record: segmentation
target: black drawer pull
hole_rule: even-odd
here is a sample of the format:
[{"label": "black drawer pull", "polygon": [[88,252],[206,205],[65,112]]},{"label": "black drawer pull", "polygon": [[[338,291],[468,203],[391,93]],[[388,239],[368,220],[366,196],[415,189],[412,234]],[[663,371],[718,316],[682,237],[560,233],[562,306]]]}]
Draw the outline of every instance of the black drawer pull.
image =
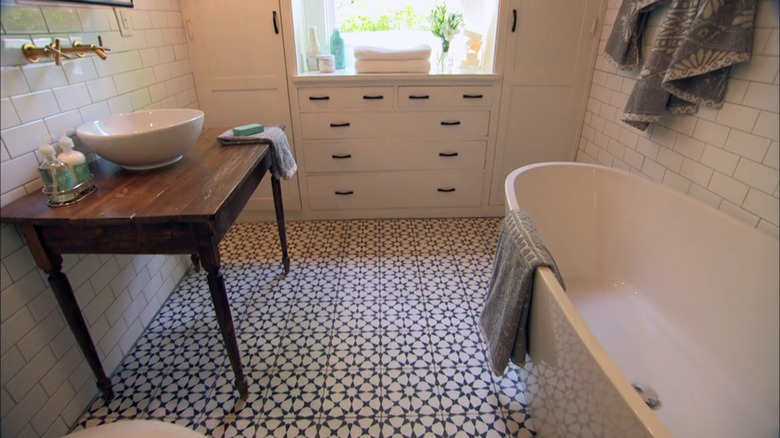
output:
[{"label": "black drawer pull", "polygon": [[447,193],[455,192],[457,190],[454,188],[438,188],[437,190],[438,192]]},{"label": "black drawer pull", "polygon": [[382,95],[364,95],[363,98],[365,100],[381,100],[385,97]]},{"label": "black drawer pull", "polygon": [[330,127],[336,128],[339,127],[349,127],[350,125],[349,121],[344,123],[330,123]]},{"label": "black drawer pull", "polygon": [[457,157],[459,153],[455,152],[440,152],[438,155],[441,157]]},{"label": "black drawer pull", "polygon": [[461,122],[459,121],[442,121],[441,124],[443,126],[457,126],[461,124]]},{"label": "black drawer pull", "polygon": [[484,95],[480,94],[463,94],[462,98],[463,97],[465,99],[482,99]]},{"label": "black drawer pull", "polygon": [[311,101],[327,101],[329,100],[329,96],[309,96],[308,100],[309,99]]},{"label": "black drawer pull", "polygon": [[334,193],[337,195],[341,196],[345,196],[354,194],[354,192],[350,190],[346,191],[335,191]]},{"label": "black drawer pull", "polygon": [[334,159],[346,159],[351,158],[351,154],[333,154],[331,157]]},{"label": "black drawer pull", "polygon": [[429,95],[409,95],[409,99],[414,100],[425,100],[430,98]]}]

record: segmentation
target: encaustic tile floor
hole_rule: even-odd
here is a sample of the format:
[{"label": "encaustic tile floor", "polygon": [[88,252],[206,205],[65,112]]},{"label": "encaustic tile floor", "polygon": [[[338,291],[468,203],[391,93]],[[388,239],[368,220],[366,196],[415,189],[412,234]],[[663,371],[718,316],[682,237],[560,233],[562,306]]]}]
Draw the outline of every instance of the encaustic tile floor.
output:
[{"label": "encaustic tile floor", "polygon": [[477,323],[490,277],[500,218],[461,219],[294,222],[287,223],[291,270],[283,277],[275,223],[234,224],[221,245],[224,273],[244,369],[250,383],[248,400],[239,401],[210,300],[204,272],[191,271],[183,279],[112,377],[116,398],[107,404],[98,397],[73,427],[77,430],[124,419],[157,419],[180,424],[209,436],[415,437],[428,436],[533,437],[517,370],[512,364],[500,379],[489,371]]}]

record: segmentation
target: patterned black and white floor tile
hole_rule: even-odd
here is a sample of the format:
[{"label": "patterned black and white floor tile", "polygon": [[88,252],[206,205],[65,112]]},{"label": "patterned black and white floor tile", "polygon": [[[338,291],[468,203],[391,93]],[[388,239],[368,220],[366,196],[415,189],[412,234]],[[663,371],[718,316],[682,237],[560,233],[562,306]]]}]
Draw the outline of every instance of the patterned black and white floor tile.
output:
[{"label": "patterned black and white floor tile", "polygon": [[491,375],[477,324],[491,272],[500,218],[384,220],[293,222],[287,224],[291,272],[282,276],[278,236],[275,223],[235,224],[221,243],[222,265],[242,361],[249,384],[249,399],[238,400],[203,271],[189,271],[112,377],[116,398],[108,403],[97,398],[73,426],[76,430],[125,419],[156,419],[176,423],[212,437],[365,437],[533,437],[525,405],[520,377],[512,365],[501,378]]}]

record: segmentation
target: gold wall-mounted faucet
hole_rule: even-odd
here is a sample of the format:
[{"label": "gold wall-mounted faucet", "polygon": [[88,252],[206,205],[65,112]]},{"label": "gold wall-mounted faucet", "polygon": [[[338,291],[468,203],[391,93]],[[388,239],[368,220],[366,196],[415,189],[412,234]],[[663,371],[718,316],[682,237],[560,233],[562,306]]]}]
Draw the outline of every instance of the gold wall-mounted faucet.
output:
[{"label": "gold wall-mounted faucet", "polygon": [[106,52],[111,50],[103,45],[102,37],[98,36],[98,45],[90,44],[85,44],[78,40],[74,41],[71,47],[62,47],[60,39],[56,39],[50,44],[40,48],[31,43],[27,43],[22,46],[23,53],[27,60],[34,63],[40,61],[40,57],[54,57],[56,65],[61,65],[62,58],[69,59],[73,58],[67,54],[76,54],[79,58],[84,57],[86,53],[93,52],[104,60],[108,58]]}]

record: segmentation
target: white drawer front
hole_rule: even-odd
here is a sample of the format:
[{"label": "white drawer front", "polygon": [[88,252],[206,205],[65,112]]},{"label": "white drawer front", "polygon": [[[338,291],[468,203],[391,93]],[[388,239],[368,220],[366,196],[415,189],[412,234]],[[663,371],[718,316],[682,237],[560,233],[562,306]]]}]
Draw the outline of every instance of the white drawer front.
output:
[{"label": "white drawer front", "polygon": [[300,113],[301,129],[304,140],[353,139],[363,138],[386,139],[404,139],[424,141],[429,140],[439,141],[447,140],[482,139],[488,135],[490,118],[490,111],[479,111],[406,112],[379,112],[371,113],[351,112],[329,113]]},{"label": "white drawer front", "polygon": [[416,86],[401,86],[399,89],[399,102],[398,104],[400,108],[473,108],[488,107],[492,105],[492,95],[493,87],[489,86],[430,86],[426,87]]},{"label": "white drawer front", "polygon": [[484,168],[487,143],[482,141],[424,142],[376,141],[369,140],[365,141],[317,142],[303,143],[306,170],[311,173],[322,172],[353,172],[399,170],[480,170]]},{"label": "white drawer front", "polygon": [[399,138],[406,138],[412,140],[433,140],[437,141],[448,140],[457,140],[480,139],[487,137],[489,131],[490,111],[453,111],[431,112],[411,112],[399,113],[396,125],[402,131]]},{"label": "white drawer front", "polygon": [[315,87],[298,89],[298,98],[301,111],[324,111],[344,109],[358,109],[365,110],[393,108],[395,97],[393,87],[389,86],[382,87],[341,87],[337,88]]},{"label": "white drawer front", "polygon": [[307,176],[307,182],[309,197],[309,205],[312,210],[365,209],[378,208],[415,208],[466,207],[479,206],[482,188],[482,172],[384,172],[373,174]]},{"label": "white drawer front", "polygon": [[386,136],[393,131],[393,114],[375,113],[304,113],[300,113],[301,129],[303,140],[320,139],[380,138]]}]

